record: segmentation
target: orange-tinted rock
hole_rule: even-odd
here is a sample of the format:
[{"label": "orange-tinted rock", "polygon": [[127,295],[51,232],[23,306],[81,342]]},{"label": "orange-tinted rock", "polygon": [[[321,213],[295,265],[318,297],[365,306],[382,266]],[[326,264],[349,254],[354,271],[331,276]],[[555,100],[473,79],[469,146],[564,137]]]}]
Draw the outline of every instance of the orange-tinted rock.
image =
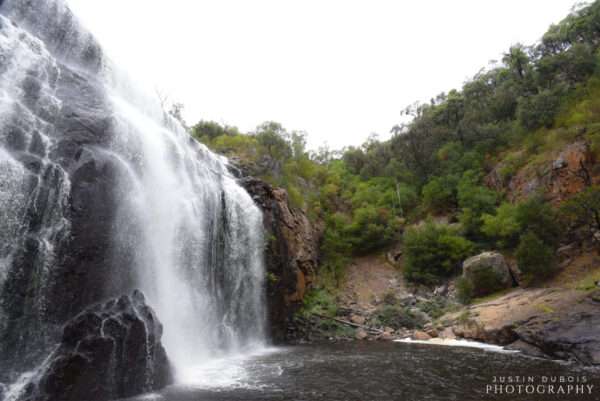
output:
[{"label": "orange-tinted rock", "polygon": [[363,325],[364,324],[366,320],[365,317],[359,315],[353,314],[350,318],[351,322],[361,325]]},{"label": "orange-tinted rock", "polygon": [[313,281],[318,263],[318,245],[320,233],[318,229],[313,226],[303,211],[290,205],[287,192],[281,188],[275,188],[261,180],[251,177],[246,177],[240,180],[241,185],[245,187],[263,212],[263,223],[267,233],[265,259],[268,274],[267,287],[267,300],[269,308],[269,321],[271,325],[271,336],[276,341],[283,341],[288,340],[291,318],[301,305],[306,292]]},{"label": "orange-tinted rock", "polygon": [[581,191],[588,185],[600,182],[600,175],[593,170],[594,158],[586,141],[577,141],[566,146],[553,160],[540,164],[533,165],[529,164],[522,168],[511,178],[503,177],[501,173],[504,164],[500,163],[485,177],[485,184],[492,189],[506,192],[509,200],[513,202],[521,201],[537,193],[542,193],[554,204],[558,204]]},{"label": "orange-tinted rock", "polygon": [[428,334],[422,331],[418,331],[418,330],[413,333],[413,339],[423,341],[430,340],[431,338],[432,337]]},{"label": "orange-tinted rock", "polygon": [[447,339],[451,340],[456,339],[456,335],[454,333],[453,329],[450,327],[446,327],[439,333],[439,337],[443,339]]},{"label": "orange-tinted rock", "polygon": [[592,155],[586,142],[580,141],[567,146],[553,162],[550,177],[547,184],[548,189],[548,193],[553,202],[560,202],[579,192],[592,183],[591,171]]}]

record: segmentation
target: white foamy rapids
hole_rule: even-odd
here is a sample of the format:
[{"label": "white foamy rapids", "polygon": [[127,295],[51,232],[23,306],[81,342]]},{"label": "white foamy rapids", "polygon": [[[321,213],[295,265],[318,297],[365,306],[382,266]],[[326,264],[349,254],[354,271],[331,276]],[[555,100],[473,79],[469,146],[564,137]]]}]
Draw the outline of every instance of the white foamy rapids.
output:
[{"label": "white foamy rapids", "polygon": [[[263,356],[282,351],[275,348],[261,348],[248,353],[228,356],[209,360],[201,364],[183,370],[180,375],[180,384],[187,387],[194,388],[210,389],[229,388],[239,388],[259,390],[266,385],[254,379],[253,370],[253,365],[259,363],[256,360]],[[279,376],[283,373],[283,369],[279,366],[275,366],[268,374],[273,377]],[[264,376],[265,367],[261,365],[260,368]]]},{"label": "white foamy rapids", "polygon": [[475,348],[482,349],[486,351],[504,353],[517,353],[520,351],[512,350],[508,350],[501,346],[483,343],[474,341],[458,339],[445,339],[435,338],[428,340],[414,340],[410,338],[395,340],[395,342],[418,344],[436,345],[441,346],[462,347]]}]

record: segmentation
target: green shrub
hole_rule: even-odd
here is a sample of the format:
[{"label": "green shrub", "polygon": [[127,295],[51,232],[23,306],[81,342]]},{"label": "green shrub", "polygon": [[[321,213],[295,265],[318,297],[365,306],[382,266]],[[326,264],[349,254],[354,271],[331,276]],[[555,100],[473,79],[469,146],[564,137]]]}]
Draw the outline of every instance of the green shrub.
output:
[{"label": "green shrub", "polygon": [[397,302],[398,301],[394,292],[395,291],[390,290],[385,293],[383,299],[383,303],[387,305],[395,305]]},{"label": "green shrub", "polygon": [[448,210],[456,206],[456,177],[447,176],[445,177],[432,177],[422,189],[422,196],[424,204],[431,212],[440,212]]},{"label": "green shrub", "polygon": [[459,217],[464,233],[470,238],[476,240],[482,237],[481,229],[483,224],[482,214],[494,212],[497,201],[497,194],[488,188],[480,185],[478,175],[472,171],[468,171],[463,176],[458,185],[458,203],[461,210]]},{"label": "green shrub", "polygon": [[498,207],[495,215],[485,214],[482,216],[483,221],[482,232],[491,239],[496,240],[498,246],[502,248],[512,248],[516,246],[521,235],[527,230],[534,233],[546,244],[551,247],[556,247],[561,237],[561,229],[558,215],[554,209],[540,198],[536,196],[516,205],[505,203]]},{"label": "green shrub", "polygon": [[321,249],[322,261],[317,278],[320,286],[333,290],[338,287],[342,280],[349,255],[351,254],[351,244],[348,237],[345,233],[345,229],[348,223],[349,217],[341,213],[335,213],[326,216],[325,224],[327,228],[324,233],[320,249]]},{"label": "green shrub", "polygon": [[562,228],[560,225],[559,217],[555,209],[549,204],[543,201],[540,196],[534,196],[519,204],[517,208],[517,220],[521,228],[521,232],[528,231],[532,232],[547,245],[553,248],[558,245],[562,232]]},{"label": "green shrub", "polygon": [[504,285],[502,281],[502,277],[496,271],[491,268],[481,268],[472,272],[470,280],[473,286],[473,296],[482,296],[490,294],[500,290],[504,288]]},{"label": "green shrub", "polygon": [[334,321],[330,319],[317,319],[315,327],[323,335],[327,337],[346,338],[352,339],[355,335],[355,329],[347,325]]},{"label": "green shrub", "polygon": [[273,285],[278,283],[280,279],[278,276],[271,272],[267,272],[266,277],[269,284]]},{"label": "green shrub", "polygon": [[425,322],[421,318],[414,314],[407,308],[391,305],[385,305],[378,309],[373,316],[371,323],[375,325],[391,327],[395,329],[402,328],[413,329],[422,327]]},{"label": "green shrub", "polygon": [[503,159],[498,171],[500,177],[503,182],[507,183],[509,179],[513,177],[516,173],[523,165],[526,161],[522,151],[518,151],[509,154]]},{"label": "green shrub", "polygon": [[595,231],[600,230],[600,186],[592,186],[573,197],[563,204],[560,211],[562,219],[568,227],[583,227],[587,229],[592,236]]},{"label": "green shrub", "polygon": [[502,203],[496,210],[495,215],[488,214],[484,214],[482,218],[483,221],[482,232],[490,238],[495,240],[500,248],[507,248],[517,245],[519,234],[522,229],[517,217],[517,206],[509,203]]},{"label": "green shrub", "polygon": [[405,275],[411,281],[429,284],[439,282],[441,278],[450,276],[456,272],[464,259],[472,254],[474,247],[473,243],[458,234],[458,230],[447,225],[439,225],[428,220],[423,226],[408,229],[404,236],[404,247],[406,260]]},{"label": "green shrub", "polygon": [[484,186],[478,184],[479,179],[476,173],[472,171],[469,171],[464,174],[459,183],[457,189],[458,205],[462,208],[469,208],[478,215],[492,212],[495,208],[497,200],[497,194],[492,190]]},{"label": "green shrub", "polygon": [[304,198],[302,194],[298,188],[290,184],[288,184],[287,188],[288,194],[288,198],[291,206],[294,207],[299,208],[303,208],[304,204]]},{"label": "green shrub", "polygon": [[396,237],[399,226],[399,221],[388,209],[369,205],[355,209],[350,223],[344,227],[343,234],[352,247],[352,251],[358,254],[370,252],[378,249],[392,242]]},{"label": "green shrub", "polygon": [[445,313],[447,305],[446,306],[445,298],[441,297],[434,297],[417,303],[416,307],[427,314],[429,316],[434,319],[441,317]]},{"label": "green shrub", "polygon": [[473,298],[474,294],[474,290],[473,283],[469,280],[464,277],[460,277],[456,282],[457,296],[460,302],[466,304],[470,303]]},{"label": "green shrub", "polygon": [[545,243],[532,231],[527,231],[521,238],[516,253],[517,263],[524,276],[526,282],[530,283],[548,278],[555,270],[555,256],[552,248]]},{"label": "green shrub", "polygon": [[399,183],[397,187],[397,193],[398,201],[400,209],[400,214],[405,215],[409,211],[417,206],[419,199],[417,193],[413,187],[403,183]]},{"label": "green shrub", "polygon": [[303,302],[303,306],[298,313],[307,318],[314,314],[332,317],[336,316],[337,312],[337,305],[334,296],[326,290],[321,288],[312,288],[305,296]]},{"label": "green shrub", "polygon": [[544,90],[533,96],[520,98],[517,111],[519,123],[526,129],[532,130],[543,127],[551,127],[554,121],[554,118],[558,111],[560,99],[556,94],[548,90]]}]

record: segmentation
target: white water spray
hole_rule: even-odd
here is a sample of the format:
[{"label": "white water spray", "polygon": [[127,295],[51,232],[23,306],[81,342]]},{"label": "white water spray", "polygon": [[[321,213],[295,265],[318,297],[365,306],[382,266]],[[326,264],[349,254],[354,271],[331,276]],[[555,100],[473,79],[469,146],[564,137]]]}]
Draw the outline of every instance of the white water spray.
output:
[{"label": "white water spray", "polygon": [[144,98],[135,92],[123,92],[123,85],[114,85],[110,95],[120,135],[115,138],[113,150],[127,166],[121,181],[122,200],[116,238],[129,244],[134,242],[136,269],[140,286],[154,306],[165,327],[164,343],[168,353],[180,373],[225,353],[248,351],[264,342],[265,316],[263,294],[264,271],[263,260],[262,215],[249,196],[228,172],[225,159],[213,154],[190,138],[170,117],[161,111],[155,99],[149,97],[146,104],[138,107],[128,100]]}]

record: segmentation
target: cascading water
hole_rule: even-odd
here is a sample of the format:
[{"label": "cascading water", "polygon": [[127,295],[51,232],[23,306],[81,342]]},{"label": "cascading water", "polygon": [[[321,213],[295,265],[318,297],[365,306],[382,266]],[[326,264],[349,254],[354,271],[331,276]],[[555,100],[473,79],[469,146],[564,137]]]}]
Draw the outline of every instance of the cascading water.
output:
[{"label": "cascading water", "polygon": [[[144,105],[150,110],[154,107],[154,112],[145,113],[128,101],[123,90],[112,90],[109,95],[114,106],[118,135],[110,149],[123,165],[118,221],[127,228],[117,227],[115,237],[119,243],[135,250],[134,262],[139,285],[155,303],[157,312],[166,328],[164,341],[170,356],[180,366],[193,366],[225,350],[233,351],[264,342],[264,325],[265,313],[263,308],[262,215],[248,195],[227,172],[226,161],[198,145],[176,124],[161,112],[156,103]],[[157,122],[153,115],[167,120]]]},{"label": "cascading water", "polygon": [[227,161],[196,142],[162,109],[158,100],[139,89],[106,58],[93,38],[83,29],[62,1],[0,0],[0,352],[0,384],[14,382],[20,374],[39,365],[52,348],[63,322],[91,303],[140,287],[164,324],[164,345],[178,373],[186,376],[190,368],[220,354],[251,349],[265,343],[264,281],[262,215],[251,199],[228,172]]}]

